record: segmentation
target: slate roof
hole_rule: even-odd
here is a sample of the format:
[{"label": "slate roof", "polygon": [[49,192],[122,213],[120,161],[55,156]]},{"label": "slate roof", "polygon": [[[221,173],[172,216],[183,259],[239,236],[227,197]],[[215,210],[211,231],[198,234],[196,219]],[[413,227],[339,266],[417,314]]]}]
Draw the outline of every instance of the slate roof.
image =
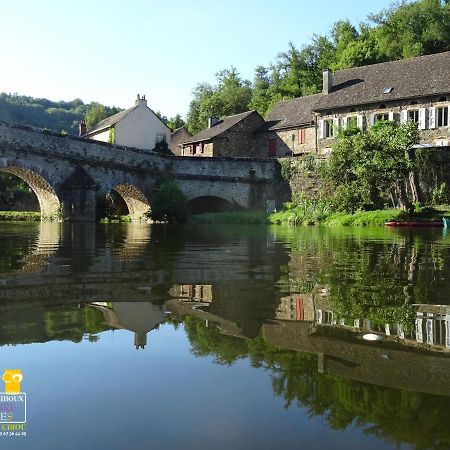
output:
[{"label": "slate roof", "polygon": [[183,144],[188,144],[212,139],[215,137],[228,130],[243,120],[247,117],[254,113],[259,114],[255,111],[248,111],[242,113],[222,118],[217,124],[210,128],[201,131],[195,135],[191,137],[188,141],[183,142]]},{"label": "slate roof", "polygon": [[133,110],[138,106],[134,106],[132,107],[122,111],[102,120],[93,128],[87,132],[85,136],[88,136],[95,132],[97,132],[108,128],[112,126],[118,122],[131,112]]},{"label": "slate roof", "polygon": [[321,95],[320,93],[308,96],[281,101],[274,106],[266,118],[265,130],[269,131],[298,126],[312,123],[314,119],[313,112],[314,107]]},{"label": "slate roof", "polygon": [[[315,107],[317,111],[348,106],[389,102],[390,101],[450,93],[450,51],[436,54],[389,62],[382,63],[337,71],[333,76],[333,87],[328,95],[322,95]],[[392,88],[391,93],[382,93],[387,88]]]}]

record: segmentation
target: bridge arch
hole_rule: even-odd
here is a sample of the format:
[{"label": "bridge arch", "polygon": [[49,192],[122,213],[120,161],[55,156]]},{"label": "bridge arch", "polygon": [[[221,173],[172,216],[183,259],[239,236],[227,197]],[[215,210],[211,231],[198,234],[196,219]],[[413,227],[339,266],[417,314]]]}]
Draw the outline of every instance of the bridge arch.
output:
[{"label": "bridge arch", "polygon": [[41,218],[44,220],[60,220],[61,202],[55,190],[45,178],[35,170],[24,167],[22,164],[10,163],[0,167],[0,172],[10,173],[22,179],[32,190],[35,194],[39,203],[41,214]]},{"label": "bridge arch", "polygon": [[134,185],[124,183],[115,185],[112,189],[114,191],[122,198],[128,210],[128,214],[129,214],[133,222],[138,221],[142,221],[146,220],[147,216],[151,209],[150,204],[147,198],[143,192]]},{"label": "bridge arch", "polygon": [[224,212],[229,211],[235,209],[234,205],[228,200],[223,197],[212,195],[202,195],[204,196],[199,196],[189,199],[187,203],[189,209],[191,213],[196,214],[207,212]]}]

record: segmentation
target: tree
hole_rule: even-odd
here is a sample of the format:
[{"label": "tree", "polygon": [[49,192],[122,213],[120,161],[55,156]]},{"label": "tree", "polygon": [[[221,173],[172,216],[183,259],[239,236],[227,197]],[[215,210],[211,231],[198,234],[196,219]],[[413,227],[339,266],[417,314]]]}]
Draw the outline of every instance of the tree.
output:
[{"label": "tree", "polygon": [[205,128],[209,117],[216,117],[218,118],[243,112],[249,110],[252,97],[251,83],[247,80],[242,79],[234,67],[220,71],[216,75],[217,83],[214,87],[207,83],[200,83],[193,90],[194,98],[191,102],[188,114],[187,121],[188,130],[194,134]]},{"label": "tree", "polygon": [[152,204],[151,211],[151,219],[158,221],[166,221],[170,223],[177,222],[185,222],[187,219],[187,205],[185,196],[177,185],[173,180],[167,179],[157,188]]},{"label": "tree", "polygon": [[103,105],[94,103],[90,106],[85,115],[85,120],[87,128],[90,129],[94,127],[96,125],[102,120],[108,117],[107,111]]},{"label": "tree", "polygon": [[171,130],[175,130],[183,127],[184,125],[185,127],[185,122],[182,118],[180,114],[177,114],[177,115],[173,117],[168,120],[167,125]]},{"label": "tree", "polygon": [[408,203],[404,186],[409,173],[412,168],[407,152],[418,140],[418,134],[417,125],[412,122],[400,125],[395,122],[380,121],[368,130],[363,132],[352,130],[341,134],[334,148],[329,161],[328,174],[336,189],[335,200],[336,204],[339,209],[348,211],[380,209],[386,206],[390,200],[397,206],[406,207]]}]

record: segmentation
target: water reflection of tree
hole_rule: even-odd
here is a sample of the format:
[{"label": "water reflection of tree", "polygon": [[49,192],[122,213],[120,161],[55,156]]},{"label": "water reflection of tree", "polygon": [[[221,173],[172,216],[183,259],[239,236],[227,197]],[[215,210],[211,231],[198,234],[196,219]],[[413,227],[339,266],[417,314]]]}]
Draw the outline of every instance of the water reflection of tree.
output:
[{"label": "water reflection of tree", "polygon": [[279,284],[284,292],[307,292],[314,284],[326,285],[328,289],[328,300],[336,313],[343,317],[364,318],[386,323],[411,323],[413,316],[412,303],[447,304],[450,281],[447,275],[450,259],[450,249],[439,231],[418,232],[406,231],[393,232],[385,230],[326,229],[316,230],[304,229],[293,231],[284,231],[282,237],[290,251],[291,261],[284,269]]},{"label": "water reflection of tree", "polygon": [[446,449],[450,447],[450,430],[448,426],[448,409],[450,405],[450,398],[370,385],[329,374],[317,373],[317,355],[297,352],[280,348],[265,341],[261,335],[252,340],[245,340],[232,336],[222,335],[218,329],[207,327],[204,321],[187,315],[183,321],[194,354],[201,357],[212,356],[216,363],[230,365],[242,358],[249,358],[252,366],[266,370],[272,379],[272,387],[275,394],[284,400],[286,409],[296,405],[307,409],[310,416],[320,416],[326,419],[332,429],[343,430],[350,426],[361,428],[365,433],[397,445],[404,443],[411,444],[417,449]]}]

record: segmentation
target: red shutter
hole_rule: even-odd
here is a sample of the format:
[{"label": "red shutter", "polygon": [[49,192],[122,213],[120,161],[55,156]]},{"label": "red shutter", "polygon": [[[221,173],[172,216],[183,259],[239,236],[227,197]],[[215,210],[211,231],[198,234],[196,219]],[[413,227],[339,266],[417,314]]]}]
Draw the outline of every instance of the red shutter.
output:
[{"label": "red shutter", "polygon": [[276,139],[269,139],[268,142],[268,156],[271,157],[275,157],[276,155],[277,146],[276,145]]},{"label": "red shutter", "polygon": [[296,299],[296,320],[304,320],[304,306],[303,301],[300,297]]},{"label": "red shutter", "polygon": [[301,129],[299,130],[298,131],[298,138],[299,144],[304,144],[305,142],[305,129]]}]

